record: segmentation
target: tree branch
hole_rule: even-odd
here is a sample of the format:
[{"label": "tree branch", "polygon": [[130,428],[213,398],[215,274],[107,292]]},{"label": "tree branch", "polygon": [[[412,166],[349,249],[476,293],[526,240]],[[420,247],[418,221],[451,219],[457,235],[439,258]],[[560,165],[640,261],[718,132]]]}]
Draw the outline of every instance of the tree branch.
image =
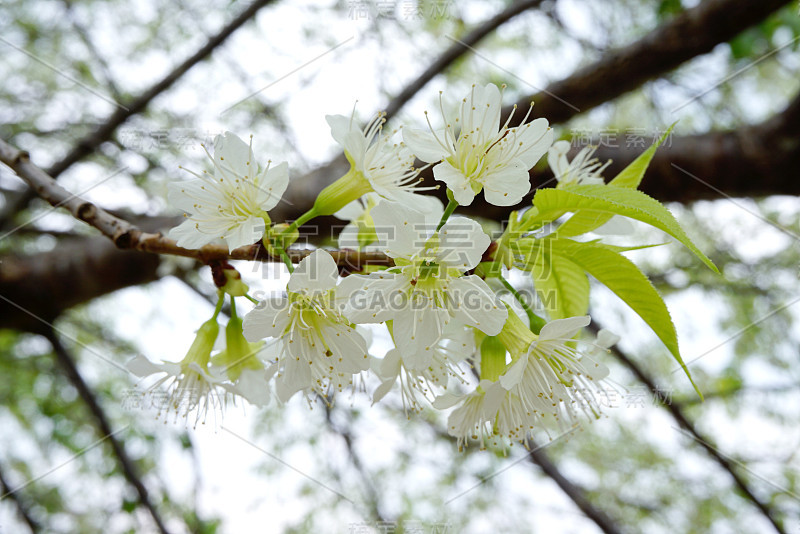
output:
[{"label": "tree branch", "polygon": [[[168,254],[193,258],[206,263],[215,259],[233,259],[269,262],[281,262],[281,258],[271,256],[260,243],[238,248],[229,252],[226,246],[210,244],[194,251],[177,246],[176,242],[158,233],[145,232],[130,223],[75,195],[71,194],[46,173],[31,162],[27,153],[23,152],[0,140],[0,160],[14,170],[32,189],[35,193],[55,207],[64,207],[76,218],[97,229],[120,249],[133,250],[158,254]],[[392,265],[392,259],[381,253],[361,252],[351,250],[330,251],[337,264],[345,270],[358,270],[365,265]],[[292,261],[298,261],[309,254],[311,250],[292,249],[287,251]]]},{"label": "tree branch", "polygon": [[530,450],[529,457],[532,463],[538,465],[547,476],[551,478],[587,517],[591,520],[606,534],[617,534],[621,532],[613,521],[600,509],[595,507],[586,496],[584,490],[573,483],[563,475],[555,464],[549,458],[542,448],[529,437],[527,446]]},{"label": "tree branch", "polygon": [[[732,477],[735,484],[746,498],[766,517],[778,533],[785,534],[786,532],[776,514],[767,503],[760,500],[750,488],[744,478],[738,474],[733,465],[728,459],[721,455],[714,445],[712,440],[699,432],[680,406],[671,402],[663,388],[659,388],[654,379],[642,368],[616,346],[610,349],[613,355],[634,374],[634,376],[646,386],[658,400],[658,404],[668,410],[677,423],[694,437],[696,442],[700,444],[715,461]],[[603,327],[593,321],[589,328],[596,333]]]},{"label": "tree branch", "polygon": [[[657,28],[639,40],[623,48],[605,53],[600,60],[579,70],[564,80],[550,84],[545,90],[521,99],[515,104],[521,109],[527,109],[531,101],[535,102],[532,117],[545,117],[552,123],[563,123],[579,113],[584,113],[600,104],[610,101],[673,69],[693,58],[711,51],[718,44],[728,41],[746,29],[756,24],[781,7],[790,3],[785,0],[705,0],[695,7],[687,10]],[[512,111],[512,105],[505,109],[506,116]]]},{"label": "tree branch", "polygon": [[454,43],[426,68],[426,70],[422,73],[391,100],[385,111],[387,120],[392,117],[419,91],[436,76],[443,72],[457,60],[468,52],[470,47],[475,45],[499,27],[521,13],[530,9],[538,7],[544,0],[521,0],[513,2],[505,9],[472,30],[459,39],[459,43]]},{"label": "tree branch", "polygon": [[8,484],[3,473],[2,467],[0,467],[0,495],[10,498],[14,503],[17,509],[19,515],[29,528],[32,534],[37,534],[41,531],[41,527],[38,523],[30,514],[26,505],[22,501],[17,493]]},{"label": "tree branch", "polygon": [[49,328],[44,331],[45,336],[51,344],[59,364],[63,369],[68,378],[90,410],[98,429],[102,435],[106,436],[127,480],[137,493],[141,504],[148,510],[161,534],[169,534],[167,529],[155,507],[151,501],[147,490],[140,478],[133,463],[127,454],[121,441],[113,432],[108,418],[89,387],[83,379],[71,355],[59,339],[54,329]]},{"label": "tree branch", "polygon": [[[113,135],[117,128],[133,116],[145,110],[152,100],[168,89],[195,65],[203,60],[228,39],[232,34],[249,20],[262,8],[276,0],[255,0],[249,6],[206,42],[206,44],[177,66],[163,78],[130,102],[118,107],[98,128],[75,144],[71,151],[47,170],[47,174],[55,178],[74,164],[90,154]],[[10,204],[0,215],[1,227],[5,227],[8,220],[32,200],[36,195],[34,191],[27,191]]]}]

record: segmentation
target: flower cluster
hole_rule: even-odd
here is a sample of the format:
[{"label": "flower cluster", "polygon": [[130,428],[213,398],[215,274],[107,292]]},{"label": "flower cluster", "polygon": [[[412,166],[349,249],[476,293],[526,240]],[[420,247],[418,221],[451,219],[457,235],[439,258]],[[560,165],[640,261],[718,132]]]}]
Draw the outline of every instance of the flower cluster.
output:
[{"label": "flower cluster", "polygon": [[[231,249],[261,241],[291,272],[283,295],[256,301],[236,271],[229,266],[215,274],[220,300],[213,317],[201,327],[195,342],[182,362],[155,364],[141,357],[131,362],[131,370],[141,376],[165,372],[174,411],[205,413],[213,400],[235,395],[263,405],[273,393],[284,403],[297,393],[333,402],[335,395],[377,376],[372,402],[381,401],[398,384],[404,409],[415,411],[427,406],[450,411],[448,430],[461,446],[475,439],[483,446],[526,440],[530,432],[571,429],[580,419],[599,417],[600,408],[596,395],[608,373],[599,351],[616,341],[605,333],[587,347],[576,338],[588,323],[588,281],[582,282],[583,268],[604,282],[597,267],[620,251],[594,241],[583,243],[568,238],[597,229],[614,216],[602,201],[602,194],[616,195],[612,208],[627,216],[625,200],[636,192],[605,184],[601,175],[606,166],[592,159],[592,149],[585,149],[569,162],[567,141],[555,141],[546,119],[513,121],[513,114],[501,121],[502,89],[492,84],[472,87],[451,114],[440,94],[441,125],[428,124],[429,130],[401,129],[385,132],[383,114],[378,114],[362,130],[354,116],[327,116],[333,138],[341,145],[351,169],[320,192],[311,208],[292,223],[273,224],[267,212],[278,204],[289,183],[287,163],[259,165],[250,146],[229,132],[214,141],[213,172],[193,173],[195,179],[170,185],[170,202],[186,212],[187,220],[169,233],[183,247],[198,248],[221,238]],[[297,238],[300,227],[317,216],[334,215],[349,222],[339,237],[339,247],[382,253],[390,260],[387,267],[370,266],[343,278],[332,254],[317,248],[296,264],[286,250]],[[477,221],[454,212],[482,192],[486,202],[498,206],[516,206],[531,190],[529,171],[545,155],[559,185],[551,190],[562,196],[534,197],[532,210],[510,213],[506,231],[494,242]],[[560,292],[558,305],[548,310],[549,322],[535,313],[507,279],[507,268],[530,272],[537,292],[554,287]],[[421,187],[416,158],[431,166],[433,177],[446,185],[447,206],[434,196],[420,194],[439,187]],[[381,359],[371,354],[370,329],[385,328],[392,345]],[[219,346],[217,316],[229,297],[232,316],[225,330],[224,347]],[[563,232],[537,233],[542,226],[574,211]],[[235,297],[248,298],[257,304],[242,320],[236,316]],[[632,172],[627,173],[623,186],[636,188]]]}]

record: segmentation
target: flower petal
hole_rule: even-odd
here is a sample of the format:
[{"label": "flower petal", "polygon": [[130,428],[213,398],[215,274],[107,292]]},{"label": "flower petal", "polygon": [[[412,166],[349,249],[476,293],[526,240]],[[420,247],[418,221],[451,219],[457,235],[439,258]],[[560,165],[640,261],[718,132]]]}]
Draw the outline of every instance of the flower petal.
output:
[{"label": "flower petal", "polygon": [[590,315],[574,317],[554,320],[549,322],[542,327],[539,337],[539,341],[552,340],[563,340],[572,338],[583,328],[587,326],[591,321]]},{"label": "flower petal", "polygon": [[471,275],[450,280],[448,290],[448,294],[451,310],[455,317],[464,324],[474,327],[491,336],[499,334],[508,318],[508,311],[506,307],[496,296],[482,279],[475,275]]},{"label": "flower petal", "polygon": [[454,168],[450,163],[445,161],[435,166],[433,170],[435,179],[444,182],[452,192],[455,199],[459,205],[466,206],[471,204],[475,196],[475,192],[471,189],[470,184],[466,177],[461,170]]},{"label": "flower petal", "polygon": [[553,131],[549,127],[548,119],[539,118],[516,128],[509,129],[510,138],[515,145],[515,157],[519,158],[524,164],[526,170],[532,168],[548,150],[551,146],[553,138]]},{"label": "flower petal", "polygon": [[318,249],[302,260],[292,274],[288,283],[287,288],[289,292],[306,294],[310,295],[327,292],[335,287],[338,276],[338,268],[334,259],[328,252]]},{"label": "flower petal", "polygon": [[250,245],[261,240],[266,230],[266,225],[263,218],[255,216],[250,216],[244,221],[231,228],[224,238],[230,251],[242,246]]},{"label": "flower petal", "polygon": [[284,161],[274,166],[270,166],[262,175],[256,183],[258,190],[258,205],[265,211],[269,211],[278,204],[288,186],[289,180],[289,176],[288,163]]},{"label": "flower petal", "polygon": [[[403,136],[403,142],[417,158],[427,163],[431,163],[440,161],[446,156],[448,152],[431,132],[423,130],[403,128],[402,132]],[[440,133],[437,138],[444,140],[444,133]]]},{"label": "flower petal", "polygon": [[280,337],[286,329],[292,316],[292,306],[289,300],[285,298],[271,298],[260,302],[257,306],[246,315],[243,320],[243,333],[245,338],[250,342],[254,342],[267,337]]},{"label": "flower petal", "polygon": [[251,153],[250,146],[237,136],[231,132],[226,132],[221,135],[217,135],[214,141],[214,147],[215,175],[218,180],[222,179],[228,182],[235,182],[236,177],[243,177],[248,176],[252,178],[257,170],[255,167],[256,163],[251,161]]},{"label": "flower petal", "polygon": [[519,203],[525,195],[529,192],[531,187],[528,169],[520,159],[514,159],[501,167],[494,169],[485,176],[483,190],[486,201],[497,206],[510,206]]},{"label": "flower petal", "polygon": [[430,227],[424,214],[397,202],[391,202],[383,200],[371,212],[380,245],[385,251],[387,255],[393,258],[410,257],[417,253],[424,245],[428,235],[435,229]]},{"label": "flower petal", "polygon": [[451,217],[439,231],[440,241],[439,248],[436,258],[437,262],[445,264],[449,267],[458,268],[461,272],[465,272],[475,267],[480,261],[484,253],[492,242],[488,235],[484,233],[480,225],[474,220],[462,217]]}]

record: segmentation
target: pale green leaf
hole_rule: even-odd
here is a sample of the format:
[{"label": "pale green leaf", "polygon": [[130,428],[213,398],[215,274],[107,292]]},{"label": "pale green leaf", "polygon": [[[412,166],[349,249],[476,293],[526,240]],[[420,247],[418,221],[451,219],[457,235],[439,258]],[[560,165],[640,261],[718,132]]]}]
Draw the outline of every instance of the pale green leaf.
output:
[{"label": "pale green leaf", "polygon": [[538,211],[536,215],[537,222],[549,222],[558,218],[566,211],[589,210],[624,216],[647,223],[669,234],[687,247],[715,272],[719,272],[716,267],[706,255],[696,247],[667,208],[654,199],[639,191],[608,185],[576,185],[558,189],[544,189],[537,191],[533,202]]},{"label": "pale green leaf", "polygon": [[[607,184],[613,186],[634,189],[638,187],[658,147],[667,139],[675,124],[674,122],[657,142],[652,145],[625,168],[613,179]],[[576,213],[559,227],[559,234],[566,237],[580,235],[595,230],[610,220],[614,216],[604,212],[585,210]]]},{"label": "pale green leaf", "polygon": [[645,321],[661,340],[684,370],[695,389],[702,396],[684,363],[679,351],[677,334],[669,312],[661,296],[652,284],[636,265],[627,258],[601,245],[593,243],[582,243],[561,239],[553,239],[552,248],[554,255],[562,255],[587,272],[611,290]]},{"label": "pale green leaf", "polygon": [[576,316],[585,315],[588,309],[590,288],[588,279],[583,269],[570,260],[548,249],[552,240],[542,240],[533,257],[533,261],[530,269],[536,291],[542,304],[547,311],[551,319],[559,319]]}]

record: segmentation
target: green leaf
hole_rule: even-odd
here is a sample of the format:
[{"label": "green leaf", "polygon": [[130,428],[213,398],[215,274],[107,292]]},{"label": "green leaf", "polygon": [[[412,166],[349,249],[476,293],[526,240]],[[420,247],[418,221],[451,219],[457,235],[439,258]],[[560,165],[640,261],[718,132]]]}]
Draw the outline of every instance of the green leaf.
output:
[{"label": "green leaf", "polygon": [[670,135],[676,123],[673,123],[659,139],[657,142],[653,144],[610,181],[608,185],[637,189],[656,151]]},{"label": "green leaf", "polygon": [[685,372],[698,394],[703,397],[683,361],[679,351],[677,333],[669,312],[661,296],[649,280],[634,263],[624,256],[599,244],[591,243],[583,243],[562,239],[552,239],[553,254],[562,255],[587,272],[611,290],[645,321],[661,340]]},{"label": "green leaf", "polygon": [[533,265],[529,266],[537,294],[539,298],[551,319],[557,319],[585,315],[589,306],[589,298],[590,290],[589,281],[583,269],[570,260],[549,249],[553,240],[539,240],[539,245],[532,256]]},{"label": "green leaf", "polygon": [[[661,137],[617,175],[608,185],[633,189],[638,187],[658,147],[667,139],[675,125],[674,122]],[[595,230],[610,220],[613,215],[595,211],[581,211],[576,213],[560,226],[558,230],[559,234],[566,237],[580,235]]]},{"label": "green leaf", "polygon": [[705,254],[696,247],[667,208],[654,199],[639,191],[610,185],[576,185],[558,189],[544,189],[537,191],[533,203],[539,212],[535,215],[537,222],[550,222],[561,216],[564,212],[586,210],[626,216],[649,224],[667,233],[685,245],[713,271],[719,273],[718,269]]}]

